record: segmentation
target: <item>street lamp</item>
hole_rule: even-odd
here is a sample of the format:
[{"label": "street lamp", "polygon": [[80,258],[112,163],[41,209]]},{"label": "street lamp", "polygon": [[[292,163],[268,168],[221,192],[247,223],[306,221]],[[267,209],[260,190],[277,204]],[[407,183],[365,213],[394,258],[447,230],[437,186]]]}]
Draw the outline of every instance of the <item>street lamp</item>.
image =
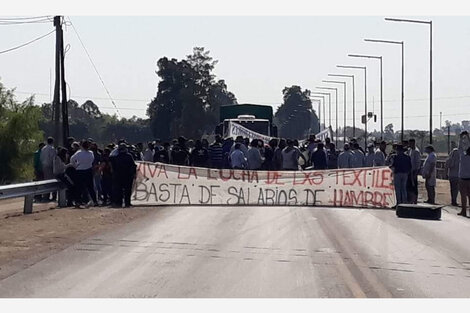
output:
[{"label": "street lamp", "polygon": [[335,77],[347,77],[352,78],[352,94],[353,112],[353,137],[355,137],[355,79],[354,75],[340,74],[328,74],[328,76]]},{"label": "street lamp", "polygon": [[393,41],[385,40],[367,39],[363,39],[367,42],[385,43],[392,44],[396,44],[401,45],[402,59],[401,90],[401,140],[403,143],[404,137],[404,41]]},{"label": "street lamp", "polygon": [[315,99],[314,97],[310,97],[311,100],[317,102],[318,102],[318,132],[322,131],[321,130],[321,125],[319,124],[321,124],[320,120],[321,118],[321,114],[320,110],[321,104],[322,103],[321,99]]},{"label": "street lamp", "polygon": [[[321,131],[321,116],[323,116],[323,128],[325,128],[325,117],[326,113],[325,108],[325,96],[323,95],[312,95],[309,97],[313,100],[320,100],[321,98],[322,102],[321,103],[323,108],[320,111],[320,103],[319,106],[318,112],[319,126],[319,131]],[[318,99],[313,99],[313,98],[317,98]]]},{"label": "street lamp", "polygon": [[[329,126],[331,129],[331,94],[326,92],[311,92],[312,95],[319,95],[328,96],[329,102]],[[324,114],[324,124],[326,127],[325,116],[326,114]],[[326,112],[326,110],[323,111]]]},{"label": "street lamp", "polygon": [[[346,143],[346,103],[347,96],[346,95],[346,82],[342,81],[323,80],[322,82],[326,83],[341,84],[343,85],[343,90],[344,102],[343,107],[344,105],[344,117],[343,134],[343,146],[345,142]],[[338,124],[338,121],[337,122]]]},{"label": "street lamp", "polygon": [[430,92],[429,98],[430,96],[430,118],[429,122],[430,128],[430,144],[433,144],[432,130],[433,132],[432,119],[433,89],[433,67],[432,62],[433,58],[432,41],[432,21],[415,20],[407,19],[385,18],[386,21],[401,22],[413,23],[422,24],[428,24],[430,28],[430,46],[429,50],[430,54],[430,82],[429,80],[430,87],[429,94]]},{"label": "street lamp", "polygon": [[[334,90],[335,92],[336,106],[336,110],[335,114],[336,118],[336,123],[335,138],[336,136],[335,143],[337,147],[338,145],[338,107],[338,88],[330,87],[316,87],[317,89],[328,90]],[[330,118],[331,120],[331,116],[330,114]],[[330,113],[331,115],[331,112]]]},{"label": "street lamp", "polygon": [[353,54],[349,54],[348,57],[365,58],[376,59],[380,61],[380,93],[381,111],[381,140],[383,140],[383,73],[382,56],[363,55]]},{"label": "street lamp", "polygon": [[360,69],[364,71],[364,89],[365,95],[364,99],[365,111],[365,130],[364,134],[365,148],[365,152],[367,149],[367,115],[368,117],[367,108],[367,67],[365,66],[355,66],[341,65],[337,65],[338,68],[355,69]]}]

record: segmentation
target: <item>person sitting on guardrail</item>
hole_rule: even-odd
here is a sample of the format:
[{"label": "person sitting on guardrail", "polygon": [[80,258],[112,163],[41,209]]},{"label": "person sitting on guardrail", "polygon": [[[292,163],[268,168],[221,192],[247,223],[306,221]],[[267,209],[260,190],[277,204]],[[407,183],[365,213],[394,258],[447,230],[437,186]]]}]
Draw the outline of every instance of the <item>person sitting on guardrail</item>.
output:
[{"label": "person sitting on guardrail", "polygon": [[425,180],[425,185],[428,199],[424,202],[430,204],[435,204],[435,197],[436,175],[436,165],[437,159],[434,148],[434,147],[430,145],[425,148],[425,153],[427,153],[427,156],[423,165],[422,172],[422,176]]},{"label": "person sitting on guardrail", "polygon": [[470,137],[467,131],[465,131],[460,134],[459,145],[458,149],[460,154],[459,167],[459,185],[462,205],[462,209],[459,215],[467,217],[467,201],[470,201],[470,141]]},{"label": "person sitting on guardrail", "polygon": [[396,197],[396,205],[402,204],[407,202],[407,181],[412,168],[411,162],[411,158],[405,154],[405,150],[402,144],[397,145],[397,153],[393,159],[393,163],[390,167],[392,168],[393,172],[393,180],[395,189]]},{"label": "person sitting on guardrail", "polygon": [[445,162],[445,167],[450,186],[451,196],[451,206],[458,206],[457,200],[459,189],[459,171],[460,155],[456,143],[453,141],[451,142],[452,150]]},{"label": "person sitting on guardrail", "polygon": [[54,159],[53,164],[53,173],[57,179],[64,183],[67,187],[66,194],[67,206],[72,206],[73,202],[73,198],[75,194],[75,186],[73,180],[73,174],[71,174],[70,170],[74,169],[73,164],[66,164],[68,151],[67,149],[62,147],[58,147],[57,150],[58,152]]}]

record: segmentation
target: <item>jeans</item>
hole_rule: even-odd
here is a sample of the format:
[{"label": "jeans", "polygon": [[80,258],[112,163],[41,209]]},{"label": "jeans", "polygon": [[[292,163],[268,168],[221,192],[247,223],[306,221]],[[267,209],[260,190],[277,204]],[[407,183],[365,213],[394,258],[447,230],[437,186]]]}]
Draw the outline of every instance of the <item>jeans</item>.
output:
[{"label": "jeans", "polygon": [[452,204],[456,204],[457,202],[457,198],[459,191],[459,178],[457,177],[449,177],[450,186],[451,196],[451,202]]},{"label": "jeans", "polygon": [[74,182],[76,186],[76,204],[82,203],[82,200],[88,201],[88,193],[91,198],[96,205],[97,199],[96,194],[94,188],[92,168],[85,170],[76,170],[75,176],[75,180]]},{"label": "jeans", "polygon": [[470,180],[459,179],[459,184],[461,197],[462,207],[462,211],[466,216],[467,202],[467,201],[470,196]]},{"label": "jeans", "polygon": [[394,184],[396,196],[396,203],[397,205],[408,202],[407,201],[407,189],[408,173],[395,173],[394,176]]},{"label": "jeans", "polygon": [[428,197],[428,198],[427,202],[431,204],[435,204],[435,186],[433,185],[431,186],[428,179],[425,180],[425,185]]}]

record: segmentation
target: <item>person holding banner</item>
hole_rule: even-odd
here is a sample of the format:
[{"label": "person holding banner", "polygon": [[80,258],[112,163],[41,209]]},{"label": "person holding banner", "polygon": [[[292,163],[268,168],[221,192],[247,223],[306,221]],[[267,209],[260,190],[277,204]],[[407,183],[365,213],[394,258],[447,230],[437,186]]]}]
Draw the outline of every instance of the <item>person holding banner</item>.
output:
[{"label": "person holding banner", "polygon": [[244,153],[241,150],[241,143],[237,142],[234,146],[234,150],[230,155],[231,167],[234,169],[243,169],[247,168],[248,163]]},{"label": "person holding banner", "polygon": [[294,141],[290,139],[287,139],[287,147],[283,149],[281,154],[282,156],[282,169],[285,170],[292,170],[296,171],[299,170],[299,165],[298,160],[300,156],[304,161],[304,164],[308,164],[306,159],[297,147],[294,146]]},{"label": "person holding banner", "polygon": [[348,143],[345,143],[344,146],[344,151],[339,154],[338,159],[338,168],[352,168],[352,154],[350,150],[350,147]]},{"label": "person holding banner", "polygon": [[261,155],[260,151],[258,147],[258,141],[257,139],[253,139],[250,146],[249,151],[248,149],[246,157],[247,159],[247,168],[251,170],[260,170],[263,162],[263,159]]}]

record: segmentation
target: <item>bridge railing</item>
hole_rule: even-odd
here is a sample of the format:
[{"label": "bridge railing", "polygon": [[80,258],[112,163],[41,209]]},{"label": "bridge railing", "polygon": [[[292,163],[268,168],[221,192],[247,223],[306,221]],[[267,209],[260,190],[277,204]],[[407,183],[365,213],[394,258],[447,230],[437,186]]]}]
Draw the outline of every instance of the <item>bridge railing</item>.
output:
[{"label": "bridge railing", "polygon": [[28,214],[32,213],[33,208],[34,196],[36,195],[45,194],[53,192],[58,192],[58,201],[59,207],[66,207],[65,185],[57,179],[51,179],[53,180],[48,180],[24,183],[7,185],[0,186],[0,200],[15,198],[19,198],[24,197],[24,214]]}]

